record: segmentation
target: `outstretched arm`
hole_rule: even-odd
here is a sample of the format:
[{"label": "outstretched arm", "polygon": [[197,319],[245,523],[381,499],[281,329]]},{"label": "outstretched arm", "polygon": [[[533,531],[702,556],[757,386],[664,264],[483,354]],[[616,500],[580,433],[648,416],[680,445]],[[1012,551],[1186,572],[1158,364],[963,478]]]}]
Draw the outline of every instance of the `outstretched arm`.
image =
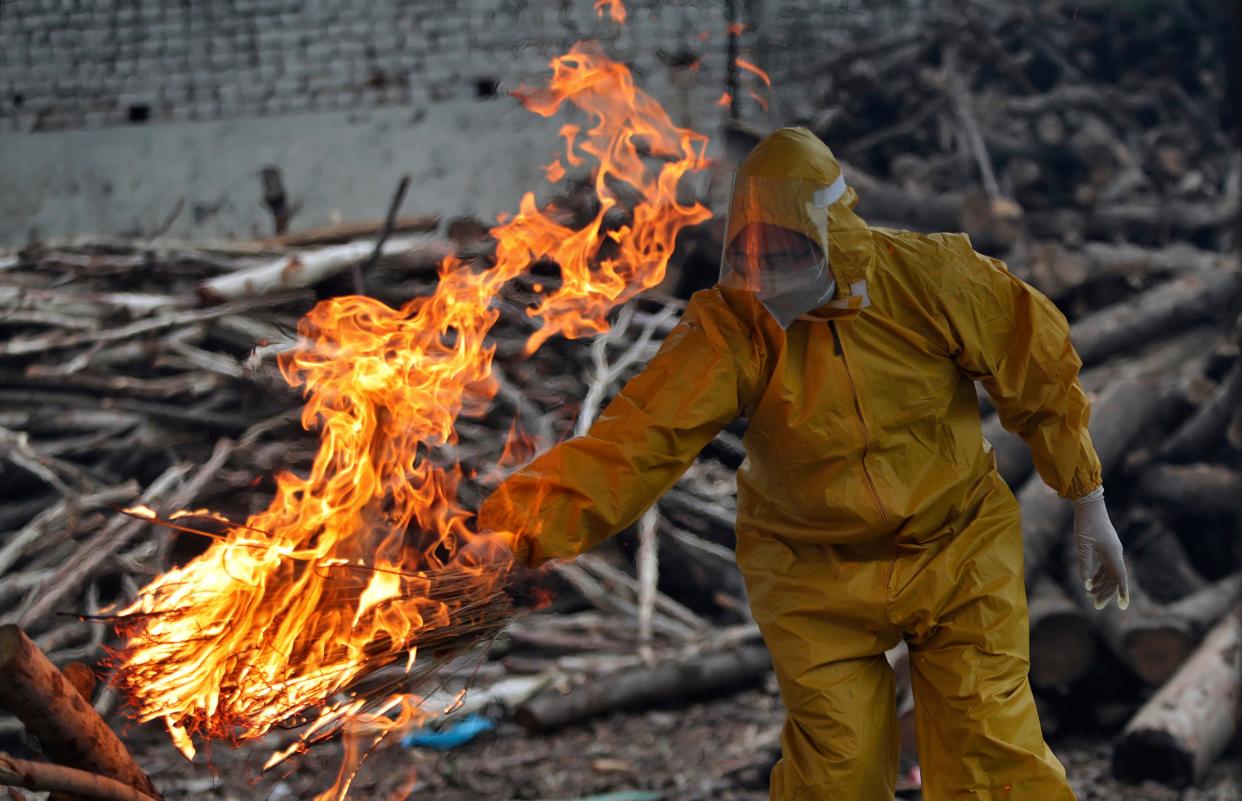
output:
[{"label": "outstretched arm", "polygon": [[756,370],[749,332],[716,289],[695,293],[677,326],[669,334],[654,359],[619,392],[584,435],[561,442],[506,479],[481,505],[478,515],[479,529],[514,532],[516,558],[533,566],[554,558],[572,558],[629,526],[677,481],[711,439],[740,413],[745,390]]}]

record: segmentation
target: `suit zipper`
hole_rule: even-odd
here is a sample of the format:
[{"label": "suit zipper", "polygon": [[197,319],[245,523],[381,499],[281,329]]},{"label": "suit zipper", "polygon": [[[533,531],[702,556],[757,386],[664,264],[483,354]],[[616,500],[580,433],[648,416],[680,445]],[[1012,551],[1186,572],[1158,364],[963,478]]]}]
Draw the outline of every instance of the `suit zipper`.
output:
[{"label": "suit zipper", "polygon": [[891,521],[882,503],[879,495],[865,463],[865,457],[868,451],[868,445],[870,440],[869,433],[862,411],[859,397],[848,366],[848,360],[844,353],[840,337],[835,324],[835,320],[830,320],[829,324],[835,343],[836,353],[842,357],[843,365],[850,387],[859,423],[864,439],[863,455],[860,459],[864,477],[882,518],[886,525],[891,525]]}]

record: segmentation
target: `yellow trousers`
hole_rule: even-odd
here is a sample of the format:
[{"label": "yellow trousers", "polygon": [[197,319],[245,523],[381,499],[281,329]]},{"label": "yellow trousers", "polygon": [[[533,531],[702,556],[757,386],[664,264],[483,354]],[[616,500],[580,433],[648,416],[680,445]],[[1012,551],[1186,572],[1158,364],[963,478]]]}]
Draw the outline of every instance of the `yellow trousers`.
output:
[{"label": "yellow trousers", "polygon": [[[746,574],[754,614],[771,649],[787,716],[782,736],[782,757],[771,772],[772,801],[888,801],[894,797],[899,747],[893,674],[884,653],[903,637],[909,645],[924,801],[1075,801],[1063,768],[1044,741],[1029,682],[1029,635],[1018,502],[998,474],[993,471],[982,477],[938,527],[915,521],[884,542],[845,545],[791,543],[761,531],[739,531],[739,560]],[[745,553],[761,552],[764,570],[746,570]]]}]

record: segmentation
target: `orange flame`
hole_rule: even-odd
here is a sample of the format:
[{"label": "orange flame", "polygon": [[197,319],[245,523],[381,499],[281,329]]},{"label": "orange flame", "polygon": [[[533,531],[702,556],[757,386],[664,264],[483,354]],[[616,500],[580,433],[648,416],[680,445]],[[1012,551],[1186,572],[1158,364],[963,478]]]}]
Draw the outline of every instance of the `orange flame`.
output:
[{"label": "orange flame", "polygon": [[624,24],[627,17],[626,10],[621,0],[594,0],[594,7],[598,16],[602,17],[606,7],[613,21],[619,24]]},{"label": "orange flame", "polygon": [[519,427],[519,420],[514,420],[502,451],[495,464],[481,476],[481,484],[486,485],[494,485],[502,481],[508,471],[526,464],[545,447],[550,444],[530,435]]},{"label": "orange flame", "polygon": [[[471,513],[456,501],[461,467],[438,467],[427,457],[440,446],[454,442],[457,416],[482,413],[497,389],[487,334],[500,316],[492,301],[504,285],[540,261],[560,265],[560,283],[540,288],[540,302],[527,313],[541,325],[527,341],[528,354],[554,334],[576,337],[604,331],[609,310],[662,281],[679,229],[711,218],[706,207],[677,202],[677,183],[686,172],[705,168],[706,137],[674,125],[659,104],[634,86],[629,70],[580,44],[553,61],[549,85],[517,94],[528,110],[549,117],[569,102],[590,117],[591,127],[563,126],[568,164],[582,163],[581,153],[598,161],[593,183],[599,209],[583,229],[573,230],[537,206],[532,192],[490,232],[497,242],[494,266],[482,270],[449,256],[440,266],[436,291],[395,309],[365,296],[336,297],[319,303],[299,324],[299,347],[278,357],[282,376],[306,395],[302,424],[319,432],[319,448],[307,474],[279,473],[271,505],[242,524],[227,524],[201,556],[154,579],[117,619],[126,647],[115,655],[118,684],[130,697],[139,721],[162,719],[179,750],[192,759],[195,738],[255,739],[280,724],[309,723],[299,742],[269,759],[268,767],[328,736],[344,733],[348,756],[328,797],[343,798],[361,759],[389,733],[421,722],[431,714],[410,691],[377,694],[358,687],[361,680],[390,665],[407,676],[428,661],[415,658],[444,631],[494,631],[510,614],[503,591],[512,533],[476,534],[470,528]],[[604,218],[621,203],[614,189],[625,183],[640,200],[629,205],[624,225],[605,231]],[[152,509],[133,509],[131,513],[153,519]]]},{"label": "orange flame", "polygon": [[734,59],[737,66],[758,76],[767,86],[770,90],[772,86],[771,80],[768,74],[763,70],[753,63],[741,57]]},{"label": "orange flame", "polygon": [[549,164],[544,167],[546,177],[549,182],[554,183],[558,182],[565,176],[565,170],[559,159]]},{"label": "orange flame", "polygon": [[728,92],[723,92],[721,96],[713,104],[717,106],[726,108],[729,107],[732,101],[732,95]]}]

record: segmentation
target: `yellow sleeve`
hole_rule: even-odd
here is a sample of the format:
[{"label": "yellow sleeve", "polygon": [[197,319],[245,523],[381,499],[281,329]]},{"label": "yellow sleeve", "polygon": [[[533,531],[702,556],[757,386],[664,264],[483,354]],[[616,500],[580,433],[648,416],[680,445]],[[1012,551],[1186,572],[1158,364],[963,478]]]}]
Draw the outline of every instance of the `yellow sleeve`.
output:
[{"label": "yellow sleeve", "polygon": [[943,236],[946,245],[930,290],[937,296],[951,351],[962,370],[985,385],[1005,429],[1022,437],[1031,449],[1033,462],[1041,478],[1063,498],[1077,498],[1101,485],[1101,465],[1088,431],[1090,404],[1077,378],[1083,363],[1071,343],[1069,322],[1050,299],[1009,272],[1002,261],[975,252],[967,236]]},{"label": "yellow sleeve", "polygon": [[631,525],[672,486],[719,431],[740,414],[744,383],[740,372],[753,362],[749,334],[716,289],[697,292],[653,359],[607,405],[586,434],[559,443],[502,482],[481,505],[478,514],[479,530],[509,531],[515,533],[515,556],[533,567],[552,558],[572,558]]}]

